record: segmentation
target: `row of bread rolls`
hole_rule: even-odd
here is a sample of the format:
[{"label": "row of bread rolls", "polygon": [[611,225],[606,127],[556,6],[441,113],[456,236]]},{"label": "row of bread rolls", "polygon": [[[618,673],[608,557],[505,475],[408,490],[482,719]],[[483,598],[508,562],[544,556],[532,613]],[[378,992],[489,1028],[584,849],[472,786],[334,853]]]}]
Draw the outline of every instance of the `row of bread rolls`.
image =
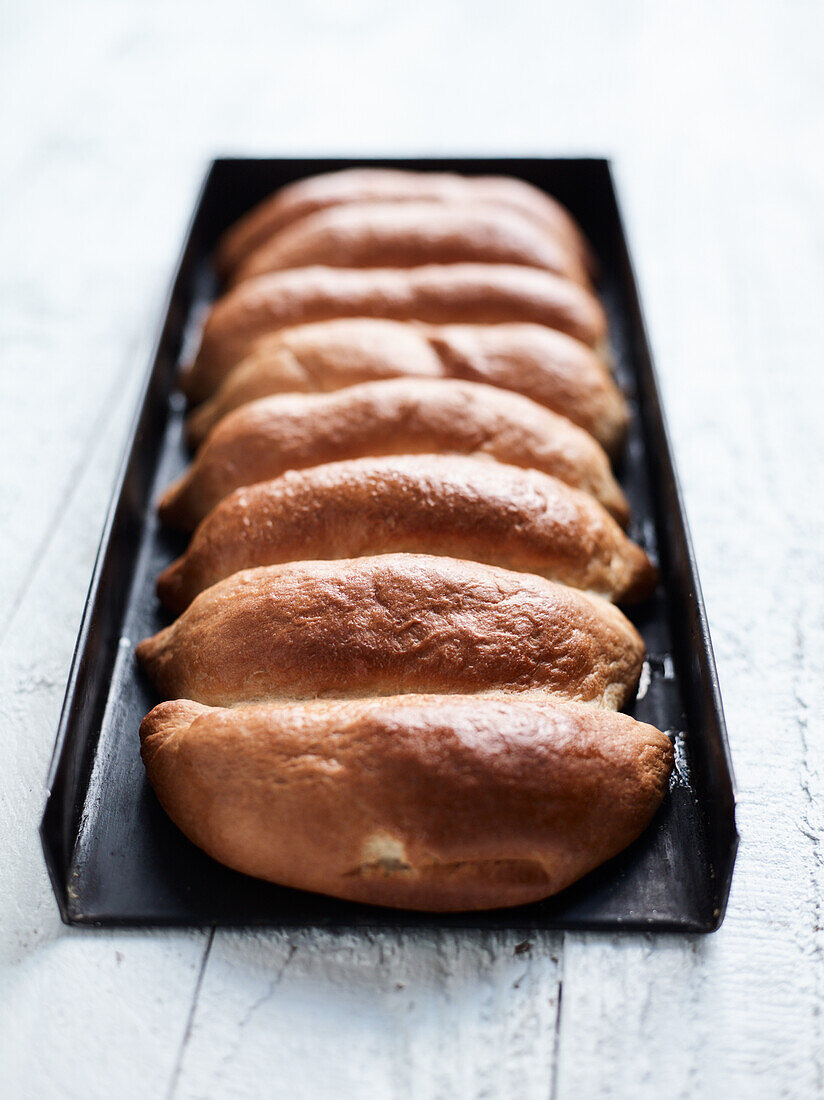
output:
[{"label": "row of bread rolls", "polygon": [[459,263],[408,268],[340,269],[318,266],[290,269],[246,279],[217,300],[206,321],[198,354],[183,383],[188,397],[198,401],[210,395],[244,355],[249,353],[262,337],[294,325],[356,317],[422,322],[433,325],[523,323],[537,324],[561,331],[600,351],[607,333],[606,315],[594,292],[578,284],[540,269],[500,264]]},{"label": "row of bread rolls", "polygon": [[449,911],[515,905],[553,895],[626,847],[646,827],[664,796],[673,760],[667,736],[616,711],[633,697],[644,657],[644,642],[614,601],[643,600],[656,584],[653,564],[624,533],[629,507],[609,465],[627,429],[627,409],[605,361],[606,318],[591,283],[595,268],[588,245],[566,210],[524,181],[369,169],[338,172],[294,183],[264,202],[224,234],[216,259],[229,289],[213,306],[183,386],[193,404],[186,427],[195,459],[159,502],[162,521],[193,533],[188,550],[158,578],[158,596],[179,618],[138,647],[138,658],[165,699],[141,725],[143,759],[160,802],[186,835],[211,855],[238,870],[284,885],[374,904]]},{"label": "row of bread rolls", "polygon": [[162,495],[161,518],[170,525],[190,531],[222,498],[237,488],[277,477],[289,470],[302,469],[324,463],[374,456],[443,453],[470,455],[544,473],[592,495],[622,524],[628,519],[628,505],[603,450],[592,436],[560,416],[519,395],[476,383],[403,378],[355,385],[326,394],[283,394],[252,401],[229,414],[208,434],[186,472]]},{"label": "row of bread rolls", "polygon": [[561,415],[587,431],[611,454],[619,450],[627,427],[626,403],[601,357],[581,342],[552,328],[526,323],[427,325],[378,319],[347,318],[284,329],[258,339],[249,355],[233,368],[216,390],[190,413],[186,424],[190,445],[197,446],[216,423],[235,408],[259,398],[282,393],[329,392],[360,383],[397,378],[426,379],[453,379],[481,383],[518,393]]}]

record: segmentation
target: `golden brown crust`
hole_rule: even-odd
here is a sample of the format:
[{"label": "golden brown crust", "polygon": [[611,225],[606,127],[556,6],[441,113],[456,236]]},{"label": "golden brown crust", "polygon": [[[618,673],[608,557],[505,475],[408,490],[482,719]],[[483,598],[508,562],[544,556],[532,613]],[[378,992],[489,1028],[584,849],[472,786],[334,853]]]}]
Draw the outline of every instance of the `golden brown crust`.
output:
[{"label": "golden brown crust", "polygon": [[618,608],[592,591],[618,598],[647,595],[655,569],[597,502],[625,522],[629,508],[598,441],[615,450],[626,428],[627,408],[601,357],[607,318],[588,281],[589,250],[574,222],[558,203],[520,180],[355,169],[300,181],[264,202],[224,235],[217,259],[235,286],[212,307],[184,387],[192,401],[220,393],[189,420],[190,438],[210,433],[189,471],[163,495],[163,521],[189,530],[208,513],[185,556],[164,572],[157,589],[168,605],[186,609],[171,626],[138,644],[137,656],[159,691],[178,700],[155,708],[141,725],[142,752],[149,777],[169,815],[194,842],[230,867],[277,883],[369,903],[444,911],[516,905],[556,893],[632,842],[656,812],[672,767],[672,747],[661,732],[614,713],[635,691],[644,655],[644,641]]},{"label": "golden brown crust", "polygon": [[621,714],[546,700],[410,696],[345,702],[215,710],[184,700],[161,704],[145,718],[141,728],[142,752],[149,778],[164,808],[182,831],[208,854],[239,871],[284,885],[366,903],[438,911],[483,909],[532,902],[561,890],[629,845],[647,826],[665,794],[673,760],[671,744],[658,730]]},{"label": "golden brown crust", "polygon": [[644,552],[627,538],[618,525],[593,498],[537,471],[453,455],[419,455],[353,460],[288,473],[281,478],[237,490],[218,505],[199,526],[185,555],[160,574],[157,591],[163,603],[180,613],[200,591],[240,570],[298,560],[328,560],[397,552],[428,553],[475,561],[531,573],[620,600],[646,597],[654,585],[657,573]]},{"label": "golden brown crust", "polygon": [[589,286],[586,270],[580,256],[550,234],[536,231],[535,223],[516,211],[481,203],[429,202],[382,203],[368,202],[334,206],[309,215],[288,226],[254,249],[235,270],[232,283],[275,271],[318,265],[339,268],[407,268],[431,264],[479,263],[515,264],[544,269]]},{"label": "golden brown crust", "polygon": [[594,348],[602,344],[606,336],[606,316],[598,299],[581,285],[543,270],[499,264],[427,265],[406,270],[386,269],[357,270],[313,267],[277,272],[246,280],[217,301],[207,317],[197,358],[182,383],[191,400],[200,400],[211,394],[226,374],[262,336],[290,326],[344,317],[381,317],[394,320],[412,320],[435,324],[528,322],[558,329]]},{"label": "golden brown crust", "polygon": [[596,497],[622,523],[628,516],[627,503],[611,472],[607,455],[590,435],[556,414],[519,395],[472,382],[399,379],[361,384],[327,394],[279,395],[247,404],[228,415],[209,435],[186,473],[166,491],[159,505],[163,522],[190,531],[224,497],[237,488],[277,477],[289,470],[354,458],[395,454],[454,453],[473,454],[547,473]]},{"label": "golden brown crust", "polygon": [[444,557],[396,554],[331,562],[307,561],[243,571],[203,591],[174,624],[137,646],[137,654],[161,694],[225,707],[256,701],[430,692],[539,691],[614,708],[626,702],[637,683],[644,654],[643,640],[623,614],[606,600],[531,575]]},{"label": "golden brown crust", "polygon": [[593,435],[609,453],[616,453],[624,438],[628,420],[627,404],[599,355],[579,341],[544,326],[527,324],[429,326],[376,319],[349,318],[290,328],[260,340],[242,363],[230,372],[214,395],[190,413],[186,425],[189,443],[195,447],[225,414],[250,401],[284,392],[328,392],[359,383],[396,377],[453,378],[484,383],[521,394],[564,416]]},{"label": "golden brown crust", "polygon": [[499,209],[512,210],[533,222],[537,229],[554,237],[569,251],[591,264],[589,249],[578,226],[563,206],[544,192],[519,179],[504,177],[468,177],[447,173],[423,173],[386,169],[349,169],[307,178],[282,188],[250,211],[225,233],[218,248],[218,266],[224,274],[230,273],[255,249],[284,228],[318,211],[346,204],[369,202],[441,202],[453,204],[483,203]]}]

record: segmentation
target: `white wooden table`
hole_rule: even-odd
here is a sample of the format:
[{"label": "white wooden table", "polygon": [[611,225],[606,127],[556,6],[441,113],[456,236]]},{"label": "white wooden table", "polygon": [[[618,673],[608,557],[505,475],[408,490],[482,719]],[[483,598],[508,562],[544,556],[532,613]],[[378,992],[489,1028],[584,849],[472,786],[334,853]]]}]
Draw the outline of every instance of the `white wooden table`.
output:
[{"label": "white wooden table", "polygon": [[[0,347],[0,1096],[12,1098],[382,1097],[806,1097],[824,1094],[824,562],[824,368],[821,349],[824,253],[822,128],[824,5],[816,2],[568,3],[343,0],[207,3],[5,0],[0,36]],[[740,791],[739,824],[743,837],[726,923],[712,938],[551,934],[530,936],[529,951],[515,953],[521,935],[71,931],[60,925],[35,834],[60,703],[105,508],[145,362],[142,352],[207,157],[230,153],[609,153],[615,158],[707,599]]]}]

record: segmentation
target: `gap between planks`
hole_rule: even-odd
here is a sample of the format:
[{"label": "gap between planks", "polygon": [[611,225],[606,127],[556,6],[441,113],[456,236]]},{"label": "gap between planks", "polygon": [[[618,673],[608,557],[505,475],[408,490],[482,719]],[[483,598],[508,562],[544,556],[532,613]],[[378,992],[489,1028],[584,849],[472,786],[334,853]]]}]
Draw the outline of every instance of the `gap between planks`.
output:
[{"label": "gap between planks", "polygon": [[174,1062],[166,1095],[166,1100],[174,1100],[175,1095],[180,1077],[185,1052],[192,1034],[193,1025],[204,977],[216,932],[216,927],[211,925],[200,966],[184,1031]]}]

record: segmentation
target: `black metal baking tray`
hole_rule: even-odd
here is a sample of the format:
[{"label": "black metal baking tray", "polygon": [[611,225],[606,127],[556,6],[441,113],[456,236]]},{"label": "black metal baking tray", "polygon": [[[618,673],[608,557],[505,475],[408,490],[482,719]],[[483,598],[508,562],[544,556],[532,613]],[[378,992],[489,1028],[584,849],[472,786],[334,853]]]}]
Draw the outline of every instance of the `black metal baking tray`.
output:
[{"label": "black metal baking tray", "polygon": [[[717,677],[697,573],[609,162],[598,159],[323,160],[313,159],[222,159],[212,162],[201,190],[167,301],[145,385],[105,525],[73,661],[48,782],[49,792],[41,828],[43,847],[63,921],[80,925],[242,925],[352,927],[406,926],[711,931],[723,920],[738,839],[734,816],[734,788]],[[662,580],[653,598],[630,613],[645,638],[649,655],[632,713],[673,735],[677,764],[666,799],[650,828],[630,849],[556,898],[516,909],[457,915],[436,915],[372,908],[262,883],[222,867],[188,842],[162,811],[146,781],[137,747],[140,718],[158,701],[134,661],[134,644],[166,622],[153,593],[156,575],[182,548],[180,540],[159,528],[152,504],[188,460],[182,438],[183,401],[175,389],[176,375],[205,305],[219,289],[209,259],[219,234],[252,205],[283,184],[311,174],[363,164],[520,176],[553,194],[573,212],[593,244],[601,266],[599,290],[608,311],[616,372],[633,408],[630,438],[618,472],[634,512],[630,533],[659,560]]]}]

